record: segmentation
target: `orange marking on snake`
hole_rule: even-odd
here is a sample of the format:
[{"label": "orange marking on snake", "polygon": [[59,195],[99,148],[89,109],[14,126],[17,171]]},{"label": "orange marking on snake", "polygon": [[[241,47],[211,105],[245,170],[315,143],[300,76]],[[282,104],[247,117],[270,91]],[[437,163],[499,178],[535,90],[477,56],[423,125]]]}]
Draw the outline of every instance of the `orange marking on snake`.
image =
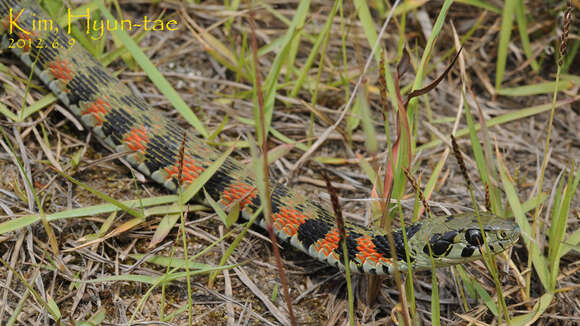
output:
[{"label": "orange marking on snake", "polygon": [[23,32],[19,32],[18,35],[19,39],[25,40],[23,45],[22,48],[24,52],[29,52],[31,48],[32,42],[36,37],[36,33],[33,32],[35,31],[29,31],[29,33],[27,34]]},{"label": "orange marking on snake", "polygon": [[383,257],[383,255],[376,251],[376,247],[372,241],[371,237],[367,235],[360,237],[356,239],[357,245],[357,250],[359,251],[356,256],[363,263],[368,259],[372,261],[376,264],[382,261],[390,262],[391,260],[388,258]]},{"label": "orange marking on snake", "polygon": [[104,117],[108,112],[111,107],[111,106],[108,102],[103,99],[99,98],[97,98],[97,99],[90,103],[86,105],[84,112],[82,112],[83,115],[88,114],[92,114],[97,121],[97,126],[102,124],[104,120]]},{"label": "orange marking on snake", "polygon": [[239,200],[241,210],[247,205],[251,204],[253,199],[257,196],[257,192],[255,187],[240,181],[232,184],[223,191],[223,195],[221,199],[221,203],[226,207]]},{"label": "orange marking on snake", "polygon": [[[6,30],[11,33],[13,32],[16,27],[20,30],[19,34],[27,35],[27,33],[30,34],[33,32],[26,30],[22,30],[22,28],[18,21],[20,17],[24,12],[23,8],[18,12],[13,12],[13,8],[11,8],[10,11],[10,15],[11,17],[3,19],[2,22],[3,25]],[[23,32],[26,31],[26,33]]]},{"label": "orange marking on snake", "polygon": [[143,126],[137,126],[127,133],[125,137],[125,141],[128,147],[133,151],[139,151],[143,152],[146,149],[149,138],[147,134],[147,129]]},{"label": "orange marking on snake", "polygon": [[[183,160],[182,175],[182,180],[179,181],[183,184],[191,184],[194,180],[198,178],[200,174],[204,171],[204,166],[203,168],[199,162],[186,153]],[[178,162],[174,166],[166,167],[165,169],[168,174],[168,179],[177,178],[179,173],[179,166],[180,162]]]},{"label": "orange marking on snake", "polygon": [[340,235],[337,228],[333,228],[331,231],[326,234],[325,238],[319,240],[314,244],[316,251],[323,254],[328,257],[329,255],[334,253],[334,250],[338,247],[340,239]]},{"label": "orange marking on snake", "polygon": [[71,64],[68,60],[64,59],[60,60],[56,59],[48,65],[50,69],[51,74],[57,79],[61,80],[65,82],[72,80],[73,76],[73,72],[71,68]]},{"label": "orange marking on snake", "polygon": [[283,230],[289,236],[294,236],[297,231],[299,226],[305,222],[309,218],[298,210],[294,208],[290,207],[282,207],[279,212],[273,215],[273,221],[274,225],[278,231]]},{"label": "orange marking on snake", "polygon": [[[3,27],[3,32],[4,32],[8,29],[9,25],[10,21],[9,23],[9,18],[5,18],[0,21]],[[16,21],[20,15],[21,13],[14,19],[12,20],[15,21]]]}]

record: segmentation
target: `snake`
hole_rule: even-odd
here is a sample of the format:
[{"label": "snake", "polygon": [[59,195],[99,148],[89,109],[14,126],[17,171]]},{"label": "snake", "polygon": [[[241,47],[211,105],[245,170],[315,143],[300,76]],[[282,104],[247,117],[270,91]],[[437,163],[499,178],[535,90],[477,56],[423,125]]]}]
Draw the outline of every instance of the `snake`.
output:
[{"label": "snake", "polygon": [[[121,155],[136,169],[173,193],[195,182],[223,153],[179,124],[165,113],[153,107],[131,90],[68,34],[65,28],[58,26],[34,0],[0,0],[0,31],[3,53],[10,53],[31,69],[47,88],[110,150]],[[497,254],[509,248],[518,240],[520,232],[517,223],[486,212],[472,212],[426,218],[392,231],[394,246],[390,246],[387,232],[346,222],[343,229],[338,226],[334,213],[324,205],[271,179],[268,198],[271,202],[271,225],[277,237],[314,258],[343,270],[347,268],[356,273],[371,274],[391,274],[395,271],[418,271],[464,263],[482,258],[485,253]],[[262,204],[254,171],[229,155],[204,186],[207,194],[225,210],[230,211],[237,206],[242,217],[247,220],[258,212]],[[260,215],[258,224],[266,229],[266,220]],[[350,264],[345,266],[345,254]]]}]

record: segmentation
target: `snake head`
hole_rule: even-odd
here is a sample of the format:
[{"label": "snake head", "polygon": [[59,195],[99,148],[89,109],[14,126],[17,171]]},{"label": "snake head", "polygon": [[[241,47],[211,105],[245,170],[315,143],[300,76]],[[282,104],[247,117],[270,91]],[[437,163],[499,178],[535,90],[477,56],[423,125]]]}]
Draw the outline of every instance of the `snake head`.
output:
[{"label": "snake head", "polygon": [[[488,247],[491,254],[497,254],[509,248],[519,239],[520,229],[514,221],[503,219],[491,214],[485,213],[480,214],[479,221],[475,214],[470,213],[433,218],[424,221],[420,231],[416,233],[410,241],[412,248],[418,248],[411,255],[414,259],[413,264],[415,270],[426,270],[432,268],[432,261],[438,267],[460,264],[481,258]],[[484,236],[487,243],[486,247],[484,243]]]}]

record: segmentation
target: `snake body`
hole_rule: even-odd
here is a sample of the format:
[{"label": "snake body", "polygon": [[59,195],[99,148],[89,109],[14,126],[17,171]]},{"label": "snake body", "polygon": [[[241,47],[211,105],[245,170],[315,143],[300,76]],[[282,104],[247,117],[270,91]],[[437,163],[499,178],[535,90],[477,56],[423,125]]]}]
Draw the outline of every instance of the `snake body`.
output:
[{"label": "snake body", "polygon": [[[126,154],[129,163],[153,180],[172,191],[177,190],[180,159],[180,149],[184,147],[181,182],[184,186],[190,184],[222,154],[149,105],[145,100],[136,95],[82,47],[76,43],[54,23],[53,29],[33,30],[39,21],[51,20],[34,0],[0,0],[0,32],[3,48],[8,49],[30,68],[75,116],[113,151]],[[493,254],[509,248],[520,237],[516,223],[485,213],[479,215],[468,213],[426,219],[405,227],[406,247],[402,230],[393,231],[396,252],[392,252],[385,233],[352,224],[345,224],[347,249],[351,270],[358,273],[387,274],[394,272],[394,257],[398,257],[398,270],[423,270],[438,267],[461,263],[481,258],[484,235]],[[281,184],[271,181],[271,199],[273,228],[277,236],[313,257],[334,266],[344,269],[344,254],[334,216],[328,209]],[[252,172],[234,159],[228,158],[205,185],[206,192],[217,202],[227,209],[238,203],[242,214],[247,220],[261,205]],[[411,265],[407,265],[407,252]],[[264,227],[265,223],[263,219],[259,223]]]}]

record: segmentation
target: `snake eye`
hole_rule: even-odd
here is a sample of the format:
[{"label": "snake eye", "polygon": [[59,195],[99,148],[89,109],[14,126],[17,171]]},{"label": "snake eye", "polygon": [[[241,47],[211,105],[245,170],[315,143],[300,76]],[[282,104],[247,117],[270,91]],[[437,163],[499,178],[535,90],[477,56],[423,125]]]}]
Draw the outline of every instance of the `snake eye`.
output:
[{"label": "snake eye", "polygon": [[500,231],[499,233],[500,239],[504,239],[507,238],[507,233],[504,231]]},{"label": "snake eye", "polygon": [[466,233],[465,237],[469,244],[473,246],[479,246],[483,245],[483,238],[481,233],[480,230],[476,229],[468,229]]}]

